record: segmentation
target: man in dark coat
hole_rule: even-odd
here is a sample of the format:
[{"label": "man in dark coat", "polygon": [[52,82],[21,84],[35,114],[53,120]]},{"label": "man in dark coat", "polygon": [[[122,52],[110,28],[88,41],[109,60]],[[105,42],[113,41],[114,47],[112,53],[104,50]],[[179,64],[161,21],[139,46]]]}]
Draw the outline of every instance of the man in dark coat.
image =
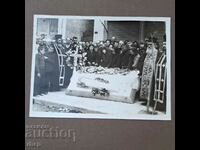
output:
[{"label": "man in dark coat", "polygon": [[116,47],[112,47],[112,45],[110,45],[110,50],[111,52],[109,56],[110,57],[109,61],[110,59],[108,66],[110,68],[114,68],[119,66],[119,53],[117,45],[114,46]]},{"label": "man in dark coat", "polygon": [[118,43],[118,47],[114,49],[118,49],[116,51],[116,53],[120,53],[118,55],[117,63],[116,66],[120,68],[122,67],[121,64],[122,64],[122,60],[123,56],[125,53],[125,51],[126,49],[123,41],[119,41]]},{"label": "man in dark coat", "polygon": [[122,51],[120,55],[121,57],[121,68],[124,69],[128,68],[129,60],[129,53],[130,55],[129,50],[127,45],[125,45],[122,47]]},{"label": "man in dark coat", "polygon": [[137,68],[140,72],[139,75],[142,75],[142,73],[144,62],[146,55],[146,49],[147,49],[144,42],[142,42],[140,43],[139,54],[140,56],[139,61],[137,67]]},{"label": "man in dark coat", "polygon": [[110,44],[109,47],[105,48],[107,49],[106,52],[107,57],[106,55],[107,62],[106,67],[110,67],[108,68],[112,67],[111,64],[112,66],[112,62],[113,60],[115,55],[115,51],[112,44]]},{"label": "man in dark coat", "polygon": [[41,95],[49,93],[48,92],[48,86],[46,78],[46,72],[45,59],[46,59],[48,58],[44,55],[46,50],[46,46],[42,45],[41,44],[38,48],[38,53],[36,54],[35,61],[35,72],[34,87],[34,91],[33,96]]},{"label": "man in dark coat", "polygon": [[112,63],[112,67],[115,67],[120,68],[121,60],[121,55],[120,57],[121,51],[121,46],[119,46],[119,42],[117,41],[115,41],[114,44],[114,49],[115,53],[114,58]]},{"label": "man in dark coat", "polygon": [[67,88],[69,86],[71,77],[72,77],[73,71],[74,65],[73,67],[74,63],[74,57],[71,57],[70,55],[75,53],[75,51],[71,49],[75,48],[73,47],[74,45],[72,46],[70,38],[67,38],[66,41],[66,45],[65,47],[66,51],[65,55],[66,53],[65,62],[65,77],[64,84],[64,88]]},{"label": "man in dark coat", "polygon": [[107,49],[105,48],[103,48],[102,51],[101,57],[101,61],[100,65],[103,67],[108,67],[110,60],[110,55]]},{"label": "man in dark coat", "polygon": [[88,49],[87,53],[85,57],[87,58],[86,63],[87,66],[94,65],[95,63],[94,50],[94,45],[91,44],[89,47],[89,51]]},{"label": "man in dark coat", "polygon": [[48,51],[45,55],[47,58],[45,62],[46,64],[46,76],[49,87],[49,91],[53,92],[54,91],[59,91],[59,70],[58,57],[54,49],[53,45],[50,45],[48,49]]},{"label": "man in dark coat", "polygon": [[101,48],[100,48],[96,46],[95,48],[94,46],[94,59],[96,66],[99,66],[101,62]]}]

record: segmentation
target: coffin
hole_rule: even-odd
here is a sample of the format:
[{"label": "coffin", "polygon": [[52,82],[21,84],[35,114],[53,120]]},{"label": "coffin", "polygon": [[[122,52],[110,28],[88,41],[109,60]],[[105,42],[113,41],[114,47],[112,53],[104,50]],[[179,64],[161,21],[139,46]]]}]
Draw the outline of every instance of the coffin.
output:
[{"label": "coffin", "polygon": [[100,99],[103,100],[108,100],[120,102],[130,103],[134,103],[135,101],[135,95],[139,88],[139,79],[138,74],[139,72],[135,70],[131,71],[119,69],[115,68],[116,69],[112,69],[100,67],[95,67],[91,66],[89,67],[85,67],[77,71],[74,69],[72,78],[68,87],[66,90],[67,95],[83,97]]}]

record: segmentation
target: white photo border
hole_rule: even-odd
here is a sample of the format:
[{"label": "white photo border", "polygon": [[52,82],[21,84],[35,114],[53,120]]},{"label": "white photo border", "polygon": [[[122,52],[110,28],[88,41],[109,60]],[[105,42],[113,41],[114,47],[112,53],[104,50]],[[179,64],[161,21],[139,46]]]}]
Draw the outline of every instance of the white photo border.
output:
[{"label": "white photo border", "polygon": [[[171,120],[171,102],[172,98],[171,91],[171,60],[171,17],[141,17],[113,16],[71,16],[65,15],[67,16],[61,15],[43,15],[35,14],[33,18],[33,30],[32,57],[31,72],[30,89],[29,110],[29,117],[46,118],[71,118],[98,119],[120,119],[122,120],[126,119],[131,120]],[[35,52],[34,50],[36,46],[36,35],[37,19],[40,18],[55,18],[76,19],[104,19],[107,21],[152,21],[165,22],[166,38],[167,60],[167,90],[166,110],[166,114],[161,116],[154,115],[140,114],[136,115],[132,117],[121,116],[105,114],[84,114],[70,113],[40,112],[36,112],[32,110],[33,106],[33,91],[34,83],[35,61]]]}]

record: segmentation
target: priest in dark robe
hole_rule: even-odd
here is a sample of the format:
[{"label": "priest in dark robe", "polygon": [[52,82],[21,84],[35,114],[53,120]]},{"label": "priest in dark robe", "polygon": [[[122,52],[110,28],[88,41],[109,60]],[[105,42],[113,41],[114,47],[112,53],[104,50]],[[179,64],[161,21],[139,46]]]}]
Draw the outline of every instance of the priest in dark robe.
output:
[{"label": "priest in dark robe", "polygon": [[62,37],[62,35],[60,34],[56,35],[55,36],[55,40],[57,41],[53,44],[54,46],[54,48],[58,57],[59,69],[59,86],[61,87],[65,87],[65,76],[66,72],[65,70],[66,62],[65,64],[66,60],[65,62],[66,58],[66,47],[63,42]]}]

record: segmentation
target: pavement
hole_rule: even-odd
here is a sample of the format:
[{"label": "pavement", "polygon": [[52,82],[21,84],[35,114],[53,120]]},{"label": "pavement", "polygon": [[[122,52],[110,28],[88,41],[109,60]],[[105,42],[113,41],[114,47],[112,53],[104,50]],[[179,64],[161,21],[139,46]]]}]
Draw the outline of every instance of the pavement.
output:
[{"label": "pavement", "polygon": [[[141,104],[142,102],[137,101],[133,104],[105,100],[103,100],[92,98],[79,97],[66,95],[64,91],[60,91],[58,92],[50,92],[46,95],[34,97],[34,99],[39,100],[40,100],[52,103],[61,104],[73,107],[77,107],[79,108],[86,109],[94,111],[97,111],[102,113],[107,114],[110,116],[124,116],[127,118],[131,118],[136,115],[141,114],[145,114],[146,108],[146,106],[144,106]],[[158,112],[158,115],[165,115],[164,113],[160,112]],[[147,114],[145,115],[149,115],[151,114]]]}]

